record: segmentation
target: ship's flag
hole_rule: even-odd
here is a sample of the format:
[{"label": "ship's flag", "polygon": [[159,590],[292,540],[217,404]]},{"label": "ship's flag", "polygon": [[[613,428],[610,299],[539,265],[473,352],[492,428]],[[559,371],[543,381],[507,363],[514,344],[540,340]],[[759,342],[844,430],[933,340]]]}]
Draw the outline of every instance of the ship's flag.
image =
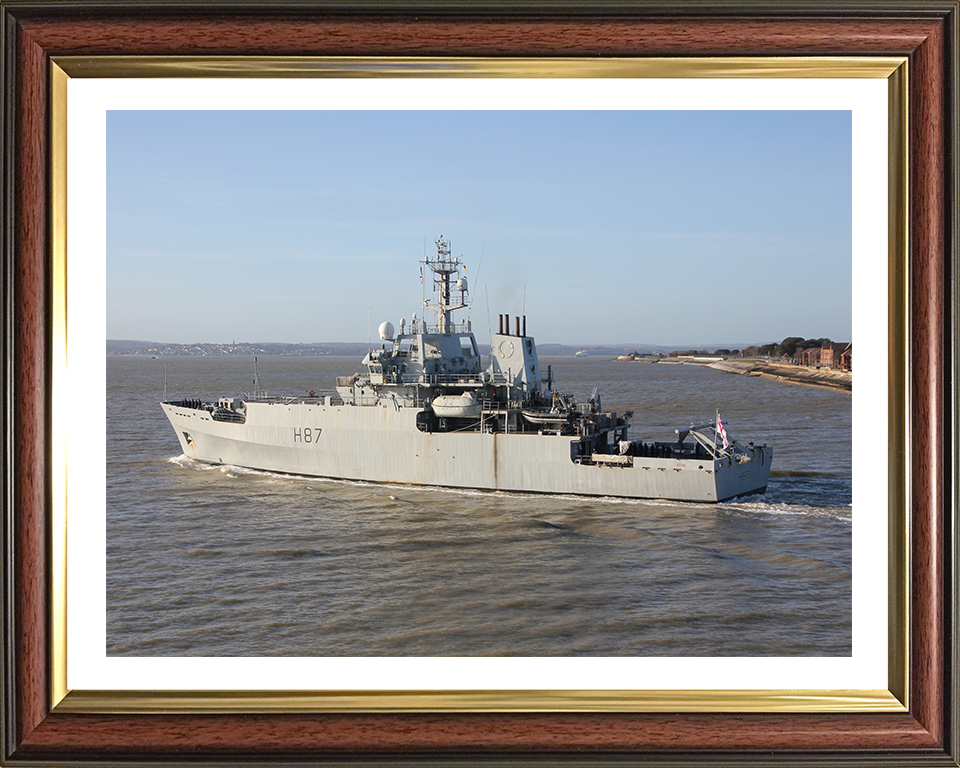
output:
[{"label": "ship's flag", "polygon": [[717,433],[722,440],[723,445],[724,449],[729,448],[729,443],[726,432],[721,420],[719,409],[717,409],[716,426]]},{"label": "ship's flag", "polygon": [[420,269],[420,274],[421,284],[423,284],[424,280],[423,273],[423,269],[421,264]]}]

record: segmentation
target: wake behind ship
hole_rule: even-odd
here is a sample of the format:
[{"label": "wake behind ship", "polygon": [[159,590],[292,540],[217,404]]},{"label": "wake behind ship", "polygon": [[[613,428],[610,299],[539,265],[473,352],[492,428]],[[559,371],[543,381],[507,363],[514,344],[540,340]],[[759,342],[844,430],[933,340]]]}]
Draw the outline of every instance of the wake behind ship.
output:
[{"label": "wake behind ship", "polygon": [[350,480],[490,490],[714,502],[766,490],[774,450],[767,445],[741,444],[730,437],[720,419],[676,429],[676,440],[647,442],[629,437],[632,414],[603,411],[598,391],[585,403],[555,390],[552,368],[541,369],[534,339],[526,334],[526,318],[500,315],[498,332],[491,337],[489,363],[485,368],[469,320],[455,324],[451,313],[468,307],[468,287],[460,258],[451,256],[449,241],[440,237],[436,255],[421,262],[433,273],[434,305],[424,299],[423,308],[436,312],[433,326],[414,315],[410,324],[401,319],[399,333],[388,321],[380,325],[381,349],[369,352],[362,361],[363,372],[337,379],[336,394],[278,397],[257,392],[251,396],[163,401],[162,406],[175,431],[185,455],[199,461],[283,473]]}]

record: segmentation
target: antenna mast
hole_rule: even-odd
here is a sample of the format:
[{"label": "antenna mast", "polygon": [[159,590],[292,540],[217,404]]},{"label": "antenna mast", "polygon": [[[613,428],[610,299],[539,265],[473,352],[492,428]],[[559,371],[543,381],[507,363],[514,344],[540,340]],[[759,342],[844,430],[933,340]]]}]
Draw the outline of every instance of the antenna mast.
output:
[{"label": "antenna mast", "polygon": [[466,302],[468,291],[466,278],[462,277],[457,279],[453,289],[461,291],[460,303],[451,303],[451,285],[452,275],[459,272],[462,266],[459,258],[451,256],[450,241],[444,240],[442,234],[439,239],[435,241],[437,248],[437,256],[432,259],[428,257],[424,260],[426,265],[434,274],[434,288],[438,295],[438,303],[430,306],[424,298],[424,309],[434,309],[436,313],[438,332],[444,334],[451,332],[448,313],[468,306]]}]

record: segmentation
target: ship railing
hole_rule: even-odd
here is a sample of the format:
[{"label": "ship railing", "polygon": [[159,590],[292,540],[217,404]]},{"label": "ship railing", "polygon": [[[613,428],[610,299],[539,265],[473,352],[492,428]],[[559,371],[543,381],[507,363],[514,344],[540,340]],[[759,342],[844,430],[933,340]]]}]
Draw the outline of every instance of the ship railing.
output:
[{"label": "ship railing", "polygon": [[483,376],[479,373],[468,373],[464,374],[452,373],[441,373],[439,374],[429,374],[424,376],[428,383],[433,384],[446,384],[450,385],[459,384],[479,384],[483,383]]},{"label": "ship railing", "polygon": [[439,374],[384,374],[384,383],[433,386],[434,385],[481,385],[485,381],[483,373],[443,373]]},{"label": "ship railing", "polygon": [[260,394],[262,395],[246,396],[244,399],[248,402],[264,404],[279,404],[284,405],[307,404],[324,405],[329,396],[331,405],[342,405],[343,401],[339,394],[322,394],[311,396],[274,396]]},{"label": "ship railing", "polygon": [[501,401],[490,399],[483,399],[481,402],[483,411],[489,413],[504,413],[521,409],[524,407],[524,401],[516,400]]},{"label": "ship railing", "polygon": [[[477,386],[485,384],[504,385],[509,385],[513,383],[513,378],[501,373],[493,374],[485,371],[466,373],[445,373],[427,374],[423,373],[405,374],[383,374],[383,381],[388,384],[432,386],[437,385],[456,385]],[[354,377],[338,377],[338,386],[352,386],[358,380]]]},{"label": "ship railing", "polygon": [[470,320],[459,323],[448,322],[445,330],[439,325],[429,325],[422,319],[401,328],[401,333],[406,334],[426,333],[435,334],[452,333],[450,334],[467,333],[472,333],[472,324]]}]

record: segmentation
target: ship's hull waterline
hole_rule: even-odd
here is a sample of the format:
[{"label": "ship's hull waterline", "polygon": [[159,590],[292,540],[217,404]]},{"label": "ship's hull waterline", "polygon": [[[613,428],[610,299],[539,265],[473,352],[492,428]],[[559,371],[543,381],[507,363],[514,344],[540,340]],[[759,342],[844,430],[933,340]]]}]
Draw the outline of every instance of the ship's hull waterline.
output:
[{"label": "ship's hull waterline", "polygon": [[579,438],[568,434],[480,431],[425,432],[417,429],[417,408],[376,405],[326,405],[323,401],[247,402],[245,423],[216,421],[208,409],[170,402],[162,404],[186,456],[208,463],[233,465],[278,473],[361,481],[489,490],[671,500],[709,503],[765,491],[773,452],[769,446],[757,447],[752,461],[738,464],[730,458],[663,458],[632,456],[610,456],[606,461],[589,464],[578,459]]}]

